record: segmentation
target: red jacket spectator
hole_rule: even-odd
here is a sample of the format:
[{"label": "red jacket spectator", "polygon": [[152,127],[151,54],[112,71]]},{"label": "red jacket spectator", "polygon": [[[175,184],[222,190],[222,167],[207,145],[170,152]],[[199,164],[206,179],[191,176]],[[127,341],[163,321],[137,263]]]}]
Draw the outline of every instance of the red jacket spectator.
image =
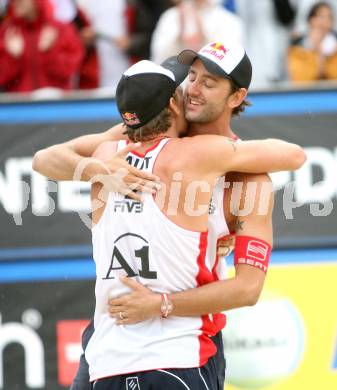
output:
[{"label": "red jacket spectator", "polygon": [[83,10],[77,7],[77,14],[75,18],[72,22],[79,34],[82,40],[83,44],[85,48],[85,55],[82,62],[79,73],[78,88],[81,89],[93,89],[99,87],[99,69],[98,58],[95,43],[95,33],[91,25],[91,23],[86,14]]},{"label": "red jacket spectator", "polygon": [[6,92],[26,92],[45,87],[53,87],[63,89],[71,89],[83,57],[84,51],[80,38],[72,25],[61,23],[53,19],[53,10],[48,0],[10,0],[9,16],[1,26],[0,31],[0,88]]}]

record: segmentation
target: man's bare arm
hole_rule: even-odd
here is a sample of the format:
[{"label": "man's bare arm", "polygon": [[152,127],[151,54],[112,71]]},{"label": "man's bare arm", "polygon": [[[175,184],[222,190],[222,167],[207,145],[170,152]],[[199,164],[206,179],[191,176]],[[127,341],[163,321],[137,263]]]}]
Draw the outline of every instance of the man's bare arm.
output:
[{"label": "man's bare arm", "polygon": [[[215,282],[196,289],[195,293],[191,290],[180,293],[173,294],[173,301],[176,308],[173,312],[174,315],[192,315],[213,313],[256,304],[262,290],[266,274],[259,269],[249,265],[242,264],[235,267],[235,276],[226,280]],[[235,181],[243,183],[242,192],[236,194],[232,192],[232,198],[227,200],[235,204],[235,197],[241,196],[240,209],[244,209],[245,205],[248,206],[247,202],[254,202],[254,206],[252,212],[245,216],[235,216],[234,225],[236,232],[236,236],[251,236],[259,238],[267,242],[272,246],[272,219],[273,199],[272,184],[270,178],[266,175],[242,175],[236,174]],[[249,186],[256,187],[256,195],[252,195],[254,191],[249,191]],[[232,214],[238,214],[237,210],[232,210]],[[189,307],[189,314],[183,307]]]},{"label": "man's bare arm", "polygon": [[74,180],[89,181],[95,180],[101,175],[114,174],[121,169],[124,169],[123,177],[124,183],[120,190],[124,193],[128,190],[137,188],[142,191],[151,182],[158,180],[156,176],[150,173],[139,170],[129,165],[125,160],[125,154],[136,147],[132,144],[128,145],[122,152],[114,155],[103,164],[97,161],[92,155],[99,146],[105,142],[118,141],[125,138],[123,125],[119,124],[104,132],[97,134],[93,134],[82,136],[61,144],[54,145],[45,149],[38,151],[33,158],[33,169],[43,175],[53,180],[65,180],[70,181]]},{"label": "man's bare arm", "polygon": [[192,147],[200,162],[201,167],[208,171],[212,172],[216,171],[220,175],[226,172],[231,171],[254,173],[273,172],[287,170],[295,170],[301,167],[304,163],[306,159],[306,155],[303,149],[298,145],[280,140],[276,139],[270,139],[251,141],[244,141],[235,143],[231,140],[225,137],[210,135],[194,136]]},{"label": "man's bare arm", "polygon": [[[122,125],[117,125],[112,128],[102,133],[85,135],[60,144],[54,145],[39,151],[34,155],[33,162],[33,169],[43,175],[53,180],[73,180],[76,168],[84,158],[90,158],[99,145],[104,142],[122,139]],[[99,167],[94,164],[88,164],[85,170],[84,169],[82,180],[87,182],[96,173],[100,172]]]},{"label": "man's bare arm", "polygon": [[[200,287],[176,293],[170,295],[173,303],[173,311],[170,315],[183,316],[192,316],[219,312],[250,305],[254,305],[257,301],[262,290],[266,274],[261,270],[249,265],[242,264],[235,267],[235,276],[226,280],[217,281]],[[273,198],[272,185],[268,175],[244,175],[235,177],[237,181],[243,181],[243,189],[241,194],[233,194],[233,196],[241,196],[241,209],[245,201],[253,202],[253,210],[249,215],[235,218],[236,234],[252,236],[262,239],[272,245],[272,220]],[[133,289],[132,293],[120,298],[110,300],[110,314],[123,324],[138,322],[156,316],[160,315],[161,297],[128,277],[123,282]],[[249,182],[256,183],[256,195],[251,199],[245,199]],[[118,320],[120,312],[126,313],[127,318],[122,321]]]}]

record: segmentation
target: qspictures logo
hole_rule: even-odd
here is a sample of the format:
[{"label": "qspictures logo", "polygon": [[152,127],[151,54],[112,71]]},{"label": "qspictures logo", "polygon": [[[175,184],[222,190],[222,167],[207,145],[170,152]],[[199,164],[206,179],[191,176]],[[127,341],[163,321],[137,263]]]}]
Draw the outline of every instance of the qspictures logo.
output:
[{"label": "qspictures logo", "polygon": [[[32,171],[32,157],[26,157],[8,158],[4,163],[4,167],[0,172],[0,210],[12,216],[15,225],[20,226],[24,225],[25,219],[30,224],[29,216],[44,217],[51,216],[55,213],[63,215],[76,212],[80,215],[81,220],[88,228],[92,228],[91,217],[90,183],[78,181],[89,160],[79,165],[73,182],[67,181],[56,183]],[[279,203],[283,213],[279,217],[286,220],[294,220],[296,210],[302,208],[308,226],[313,222],[308,218],[330,216],[336,210],[337,192],[337,145],[333,149],[322,147],[306,147],[307,161],[302,168],[295,172],[280,172],[272,174],[275,192],[279,191]],[[238,216],[247,216],[253,209],[255,203],[251,201],[257,192],[257,182],[248,183],[244,204],[238,204],[242,191],[243,182],[233,182],[233,193],[237,194],[230,203],[231,213]],[[194,207],[197,191],[208,191],[207,183],[197,181],[190,183],[186,191],[186,195],[183,201],[185,213],[190,216],[198,216],[207,211],[213,212],[212,207],[202,205]],[[172,175],[172,185],[170,190],[161,183],[161,192],[169,197],[170,215],[176,215],[178,202],[183,176],[179,171]],[[112,174],[108,166],[97,160],[106,171],[104,187],[113,192],[126,185],[125,179],[128,173],[124,168]],[[259,202],[258,211],[260,215],[264,215],[268,210],[268,200],[271,190],[267,182],[263,187]],[[137,168],[147,169],[150,165],[150,159],[146,157],[128,156],[127,161]],[[118,204],[116,208],[121,212],[140,213],[142,207],[138,204],[133,205],[128,200],[126,204]],[[92,206],[98,208],[102,205],[101,200]],[[164,206],[164,196],[158,203]],[[226,183],[225,188],[229,188],[230,183]]]}]

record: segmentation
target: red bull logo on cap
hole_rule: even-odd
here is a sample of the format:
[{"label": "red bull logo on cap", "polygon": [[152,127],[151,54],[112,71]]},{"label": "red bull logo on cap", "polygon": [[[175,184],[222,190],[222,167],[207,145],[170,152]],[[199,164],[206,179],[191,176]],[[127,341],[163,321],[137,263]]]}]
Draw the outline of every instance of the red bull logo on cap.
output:
[{"label": "red bull logo on cap", "polygon": [[219,60],[222,60],[228,52],[229,50],[228,48],[227,50],[223,44],[219,42],[215,42],[208,45],[203,49],[202,48],[201,53],[207,53],[214,56]]},{"label": "red bull logo on cap", "polygon": [[213,49],[217,51],[222,51],[225,55],[228,51],[224,46],[224,45],[218,42],[216,43],[214,43],[209,46],[213,48]]},{"label": "red bull logo on cap", "polygon": [[126,124],[130,126],[140,124],[140,121],[136,113],[134,113],[126,112],[122,114],[123,119]]}]

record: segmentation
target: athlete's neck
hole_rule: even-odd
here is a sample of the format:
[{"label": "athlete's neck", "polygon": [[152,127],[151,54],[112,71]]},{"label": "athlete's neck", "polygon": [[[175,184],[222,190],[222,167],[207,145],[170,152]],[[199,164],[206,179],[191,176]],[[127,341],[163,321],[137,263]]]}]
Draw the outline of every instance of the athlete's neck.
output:
[{"label": "athlete's neck", "polygon": [[164,132],[160,134],[158,134],[154,137],[153,138],[142,141],[142,146],[146,148],[150,147],[160,141],[165,138],[177,138],[177,133],[175,129],[171,126],[168,130],[167,132]]}]

